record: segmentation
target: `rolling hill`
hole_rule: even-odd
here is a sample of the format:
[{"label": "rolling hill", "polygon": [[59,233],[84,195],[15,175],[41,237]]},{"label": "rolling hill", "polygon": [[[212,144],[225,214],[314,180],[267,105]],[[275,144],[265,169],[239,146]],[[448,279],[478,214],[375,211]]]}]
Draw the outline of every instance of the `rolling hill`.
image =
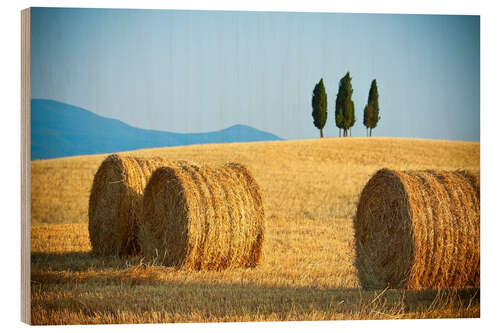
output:
[{"label": "rolling hill", "polygon": [[149,130],[132,127],[119,120],[103,117],[82,108],[52,100],[42,99],[31,99],[31,160],[54,158],[81,155],[96,154],[125,151],[148,148],[191,145],[195,144],[245,142],[282,140],[273,134],[243,125],[235,125],[228,128],[213,132],[184,134],[164,131]]}]

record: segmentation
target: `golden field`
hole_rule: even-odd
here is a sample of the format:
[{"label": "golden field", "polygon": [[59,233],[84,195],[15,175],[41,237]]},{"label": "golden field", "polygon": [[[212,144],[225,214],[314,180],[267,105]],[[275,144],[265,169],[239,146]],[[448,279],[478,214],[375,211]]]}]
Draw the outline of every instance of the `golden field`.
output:
[{"label": "golden field", "polygon": [[255,269],[238,269],[215,272],[180,270],[154,265],[139,257],[122,258],[93,256],[90,252],[87,210],[93,176],[106,154],[36,161],[31,163],[31,252],[32,324],[62,324],[242,321],[369,319],[480,317],[480,289],[407,291],[401,290],[378,290],[366,291],[361,289],[354,264],[354,233],[352,221],[359,195],[365,183],[379,168],[410,169],[470,169],[478,172],[480,165],[480,143],[434,140],[390,138],[329,138],[295,141],[203,145],[143,150],[125,153],[136,156],[160,156],[165,158],[190,160],[200,163],[240,162],[248,167],[262,188],[266,213],[266,230],[261,264]]}]

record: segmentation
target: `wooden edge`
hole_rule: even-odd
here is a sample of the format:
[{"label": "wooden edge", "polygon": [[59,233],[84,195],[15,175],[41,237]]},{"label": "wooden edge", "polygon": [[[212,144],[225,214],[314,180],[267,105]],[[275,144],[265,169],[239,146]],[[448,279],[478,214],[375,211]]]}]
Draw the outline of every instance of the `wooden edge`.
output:
[{"label": "wooden edge", "polygon": [[30,174],[30,91],[30,7],[21,11],[21,321],[27,324],[31,324],[31,320],[30,259]]}]

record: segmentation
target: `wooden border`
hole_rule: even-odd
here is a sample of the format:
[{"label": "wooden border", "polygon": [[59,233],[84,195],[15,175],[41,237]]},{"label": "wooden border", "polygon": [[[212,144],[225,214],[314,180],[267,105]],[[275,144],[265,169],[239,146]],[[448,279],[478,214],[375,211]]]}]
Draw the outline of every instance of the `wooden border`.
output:
[{"label": "wooden border", "polygon": [[21,11],[21,321],[28,324],[31,324],[31,305],[30,274],[30,193],[30,92],[30,7]]}]

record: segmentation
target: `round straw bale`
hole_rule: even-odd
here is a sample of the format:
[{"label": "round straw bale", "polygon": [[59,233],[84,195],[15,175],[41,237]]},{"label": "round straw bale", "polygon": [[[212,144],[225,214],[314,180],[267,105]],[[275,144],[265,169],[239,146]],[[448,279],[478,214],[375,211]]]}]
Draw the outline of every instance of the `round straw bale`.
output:
[{"label": "round straw bale", "polygon": [[156,170],[152,176],[144,192],[142,216],[139,229],[139,242],[145,256],[150,258],[163,265],[196,270],[217,270],[240,267],[255,267],[259,262],[264,234],[264,209],[261,190],[249,171],[243,166],[233,162],[220,167],[201,166],[163,167]]},{"label": "round straw bale", "polygon": [[142,197],[144,189],[152,173],[157,167],[174,164],[182,164],[188,162],[180,161],[173,162],[159,158],[153,158],[147,159],[111,154],[103,161],[94,177],[89,200],[89,234],[93,252],[102,255],[130,255],[137,254],[140,250],[137,240],[137,223],[142,205]]},{"label": "round straw bale", "polygon": [[382,288],[386,287],[416,289],[446,287],[459,288],[472,286],[479,287],[480,241],[480,214],[479,177],[465,171],[438,171],[434,170],[416,171],[397,171],[381,169],[368,182],[361,193],[354,222],[356,247],[356,265],[361,285],[365,288]]},{"label": "round straw bale", "polygon": [[459,173],[469,180],[473,186],[478,196],[479,199],[480,195],[480,172],[478,171],[464,170],[459,170],[458,173]]}]

